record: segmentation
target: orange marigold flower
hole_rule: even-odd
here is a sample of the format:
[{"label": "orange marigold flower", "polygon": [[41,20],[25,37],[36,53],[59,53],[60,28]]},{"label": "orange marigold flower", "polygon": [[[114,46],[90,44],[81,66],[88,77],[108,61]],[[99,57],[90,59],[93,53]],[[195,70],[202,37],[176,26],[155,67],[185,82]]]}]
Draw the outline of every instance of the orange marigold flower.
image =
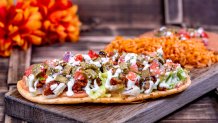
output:
[{"label": "orange marigold flower", "polygon": [[42,36],[45,34],[41,31],[42,21],[41,23],[42,17],[38,7],[30,6],[30,2],[26,1],[25,2],[19,1],[18,1],[16,5],[13,9],[12,12],[8,26],[8,30],[9,34],[8,35],[10,36],[14,43],[14,45],[20,46],[22,49],[26,50],[30,44],[39,45],[42,43]]},{"label": "orange marigold flower", "polygon": [[73,41],[77,41],[79,37],[80,28],[81,24],[77,15],[77,6],[72,4],[72,2],[68,0],[32,0],[32,5],[39,6],[41,14],[42,14],[43,18],[43,24],[42,29],[46,34],[45,38],[43,38],[46,42],[44,43],[52,43],[56,41],[64,42],[67,40]]},{"label": "orange marigold flower", "polygon": [[0,56],[9,56],[12,48],[12,41],[7,38],[5,29],[7,25],[6,26],[7,18],[7,12],[11,7],[12,3],[11,5],[11,1],[5,0],[1,0],[0,3]]},{"label": "orange marigold flower", "polygon": [[3,56],[9,56],[12,49],[12,47],[17,46],[21,47],[22,49],[26,50],[30,44],[34,44],[37,45],[41,44],[44,33],[40,30],[42,26],[42,21],[41,23],[42,17],[38,7],[30,6],[30,2],[26,2],[18,1],[16,5],[12,5],[12,0],[4,0],[0,2],[0,55]]},{"label": "orange marigold flower", "polygon": [[71,1],[67,0],[17,0],[17,2],[14,6],[13,1],[15,0],[0,0],[0,56],[9,56],[12,48],[16,46],[20,47],[25,50],[29,47],[30,44],[37,45],[56,42],[57,41],[64,42],[67,40],[73,41],[77,41],[79,37],[79,33],[81,24],[77,15],[77,6],[72,3]]}]

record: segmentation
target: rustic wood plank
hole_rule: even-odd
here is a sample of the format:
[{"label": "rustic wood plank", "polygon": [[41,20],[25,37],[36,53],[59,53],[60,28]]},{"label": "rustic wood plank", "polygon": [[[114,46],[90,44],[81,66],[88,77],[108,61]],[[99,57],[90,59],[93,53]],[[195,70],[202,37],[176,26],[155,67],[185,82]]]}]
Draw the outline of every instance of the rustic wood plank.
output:
[{"label": "rustic wood plank", "polygon": [[9,59],[7,58],[0,58],[0,94],[2,92],[6,92],[8,90],[7,83],[7,76],[8,68],[9,64],[8,63]]},{"label": "rustic wood plank", "polygon": [[7,72],[0,72],[0,92],[6,92],[8,90],[7,83]]},{"label": "rustic wood plank", "polygon": [[0,106],[0,122],[3,122],[4,120],[4,106]]},{"label": "rustic wood plank", "polygon": [[26,121],[22,121],[21,119],[16,118],[6,115],[5,116],[5,123],[28,123]]},{"label": "rustic wood plank", "polygon": [[82,31],[80,35],[81,36],[97,36],[95,35],[102,36],[112,36],[113,34],[110,28],[106,27],[102,28],[96,28],[96,27],[92,29],[87,31]]},{"label": "rustic wood plank", "polygon": [[16,85],[9,85],[9,91],[13,91],[13,90],[17,89]]},{"label": "rustic wood plank", "polygon": [[8,64],[9,58],[0,58],[0,69],[1,67],[0,72],[0,122],[4,122],[4,96],[7,91],[8,91],[7,82],[7,75],[9,63]]},{"label": "rustic wood plank", "polygon": [[[6,95],[6,113],[12,116],[19,117],[25,120],[30,121],[36,122],[36,120],[40,123],[40,119],[45,122],[56,122],[73,121],[88,122],[86,121],[93,122],[100,122],[103,120],[106,122],[144,122],[144,121],[148,122],[152,122],[161,118],[190,102],[194,100],[218,86],[217,78],[218,74],[218,64],[215,64],[205,71],[194,71],[199,73],[197,74],[192,74],[192,83],[190,87],[185,91],[179,94],[170,96],[165,98],[154,100],[147,100],[147,102],[138,104],[125,104],[127,105],[119,104],[89,104],[67,105],[41,105],[30,102],[22,98],[22,97],[17,91],[11,92]],[[31,119],[34,114],[35,119]]]},{"label": "rustic wood plank", "polygon": [[81,53],[87,53],[89,49],[94,49],[94,51],[99,51],[105,47],[105,43],[103,42],[82,42],[75,44],[71,43],[67,42],[69,43],[64,44],[60,47],[51,47],[47,46],[43,47],[34,47],[33,50],[32,62],[30,63],[37,63],[42,62],[48,59],[62,58],[64,54],[66,51],[70,51],[74,54]]},{"label": "rustic wood plank", "polygon": [[217,14],[218,9],[217,4],[218,6],[218,1],[214,0],[204,1],[206,0],[183,0],[184,16],[184,22],[189,25],[199,26],[206,25],[212,25],[210,26],[218,25],[218,20],[217,22],[218,16],[218,12]]},{"label": "rustic wood plank", "polygon": [[162,2],[158,0],[145,0],[147,1],[141,0],[137,0],[131,1],[133,0],[117,1],[110,1],[94,0],[90,1],[84,0],[73,0],[73,2],[77,4],[79,6],[79,10],[78,12],[83,23],[90,23],[94,21],[92,20],[99,20],[103,23],[114,23],[112,24],[119,23],[127,23],[125,24],[140,23],[154,25],[160,25],[162,22],[163,18],[162,9],[163,9]]},{"label": "rustic wood plank", "polygon": [[193,120],[166,120],[159,122],[162,123],[217,123],[217,120],[204,120],[200,119],[197,119]]},{"label": "rustic wood plank", "polygon": [[215,91],[212,91],[208,94],[207,94],[191,103],[192,104],[189,104],[184,107],[176,112],[173,113],[162,119],[161,122],[170,121],[177,121],[179,120],[183,121],[191,120],[189,121],[200,120],[204,120],[202,121],[211,120],[218,120],[218,110],[217,95],[213,92]]},{"label": "rustic wood plank", "polygon": [[[82,38],[86,37],[77,44],[67,43],[61,46],[61,47],[57,44],[56,44],[51,47],[46,46],[38,47],[34,47],[33,50],[33,56],[34,54],[38,54],[39,55],[35,55],[32,61],[34,64],[34,60],[35,62],[37,58],[38,60],[38,62],[42,62],[44,60],[48,58],[46,57],[53,58],[59,58],[63,55],[64,51],[71,50],[75,50],[75,53],[86,53],[88,49],[87,47],[91,47],[94,46],[94,48],[98,48],[104,46],[109,40],[105,42],[101,42],[97,36],[82,36]],[[199,69],[192,71],[192,79],[195,79],[195,75],[196,77],[198,74],[198,72],[203,73],[209,70],[209,68],[204,68],[206,69]],[[184,118],[179,120],[181,120],[187,121],[185,120],[188,119],[184,116],[180,116]],[[172,119],[173,118],[169,119],[166,120],[170,121],[176,121],[176,119]],[[90,42],[89,41],[90,37],[94,39]],[[60,51],[60,53],[56,52],[52,52],[56,50]],[[45,55],[47,54],[47,56],[43,58],[40,58]],[[198,109],[198,106],[194,106],[194,108]],[[104,36],[102,36],[102,39],[104,39]],[[113,38],[112,35],[111,38]],[[210,106],[209,103],[208,106]],[[82,108],[82,107],[83,106],[79,107]],[[83,49],[82,51],[80,50]],[[100,43],[100,47],[99,45]],[[34,59],[35,57],[35,61]],[[56,111],[55,109],[54,111]],[[49,52],[51,53],[48,53]],[[193,111],[192,112],[193,114]]]},{"label": "rustic wood plank", "polygon": [[7,83],[10,84],[16,84],[18,80],[22,78],[23,74],[24,71],[26,67],[30,65],[31,53],[31,51],[32,47],[30,47],[27,52],[21,51],[23,50],[16,48],[15,50],[14,48],[10,57],[9,63],[8,78]]},{"label": "rustic wood plank", "polygon": [[8,62],[9,62],[9,58],[1,58],[0,56],[0,66],[1,70],[0,68],[0,74],[1,72],[5,73],[9,70],[7,70],[9,65]]},{"label": "rustic wood plank", "polygon": [[[4,97],[6,92],[9,92],[7,91],[3,91],[3,93],[1,89],[0,96],[0,106],[4,106]],[[0,112],[1,112],[1,111],[0,110]]]},{"label": "rustic wood plank", "polygon": [[[54,44],[49,46],[33,47],[33,52],[32,56],[31,63],[38,63],[43,61],[47,59],[62,58],[64,54],[66,51],[70,51],[75,54],[80,53],[87,53],[89,49],[91,49],[97,52],[105,48],[106,44],[109,43],[109,39],[107,42],[100,41],[102,40],[96,37],[94,37],[96,38],[92,40],[94,41],[90,41],[92,39],[88,38],[85,40],[81,40],[77,43],[66,42],[65,44]],[[114,38],[113,36],[113,39],[111,38],[112,41]],[[88,39],[89,41],[87,41]],[[104,38],[105,40],[105,37]]]},{"label": "rustic wood plank", "polygon": [[137,36],[143,33],[148,32],[153,30],[153,28],[130,28],[132,29],[128,28],[118,28],[117,31],[117,35],[126,36]]},{"label": "rustic wood plank", "polygon": [[[112,37],[109,39],[116,37],[113,35],[128,36],[137,36],[143,33],[154,30],[154,27],[144,27],[140,26],[136,27],[134,26],[116,25],[117,26],[113,25],[111,25],[104,27],[106,26],[101,25],[100,27],[96,27],[92,29],[89,31],[82,31],[80,35],[81,36],[80,39],[83,40],[85,39],[83,38],[92,37],[90,38],[96,37],[97,40],[98,38],[103,36],[106,37]],[[107,42],[112,40],[106,40]],[[104,40],[107,38],[102,39]]]},{"label": "rustic wood plank", "polygon": [[183,21],[183,4],[182,0],[164,0],[164,4],[165,8],[164,7],[165,13],[165,20],[166,24],[181,24]]}]

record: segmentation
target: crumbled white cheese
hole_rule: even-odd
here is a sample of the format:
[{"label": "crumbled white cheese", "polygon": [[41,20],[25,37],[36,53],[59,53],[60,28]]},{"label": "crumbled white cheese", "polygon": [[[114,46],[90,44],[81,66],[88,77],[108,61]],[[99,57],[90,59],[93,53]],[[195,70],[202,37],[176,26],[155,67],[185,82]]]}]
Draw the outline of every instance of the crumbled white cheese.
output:
[{"label": "crumbled white cheese", "polygon": [[57,84],[52,84],[50,87],[50,88],[52,91],[59,85]]},{"label": "crumbled white cheese", "polygon": [[97,66],[97,67],[101,67],[101,66],[100,62],[97,61],[95,62],[91,60],[90,63],[91,64],[93,64]]},{"label": "crumbled white cheese", "polygon": [[77,62],[74,57],[70,57],[69,62],[67,62],[73,66],[79,65],[80,63],[79,59]]},{"label": "crumbled white cheese", "polygon": [[124,59],[126,63],[129,61],[130,61],[131,65],[132,65],[136,64],[137,58],[137,54],[133,53],[127,53]]},{"label": "crumbled white cheese", "polygon": [[66,86],[64,83],[60,83],[55,89],[53,92],[55,95],[60,95],[58,94],[62,93]]},{"label": "crumbled white cheese", "polygon": [[140,94],[140,88],[136,86],[133,86],[133,88],[129,90],[124,91],[122,94],[135,96],[139,94]]},{"label": "crumbled white cheese", "polygon": [[110,82],[111,78],[116,77],[118,77],[121,72],[122,72],[120,68],[118,68],[115,73],[116,74],[112,75],[112,69],[110,69],[107,73],[107,77],[105,85],[105,89],[106,88],[109,90],[116,90],[117,88],[117,86],[114,86],[110,84]]},{"label": "crumbled white cheese", "polygon": [[143,69],[143,70],[147,70],[150,66],[147,61],[143,61],[144,68]]},{"label": "crumbled white cheese", "polygon": [[117,52],[112,56],[112,60],[115,61],[119,54]]},{"label": "crumbled white cheese", "polygon": [[63,70],[63,67],[59,65],[54,68],[59,70],[59,71]]},{"label": "crumbled white cheese", "polygon": [[162,47],[158,49],[157,52],[158,54],[163,55],[163,52]]},{"label": "crumbled white cheese", "polygon": [[66,93],[67,96],[73,96],[74,95],[74,91],[73,93],[72,88],[75,82],[75,80],[73,78],[71,79],[70,80],[67,84],[68,89]]},{"label": "crumbled white cheese", "polygon": [[46,80],[46,84],[50,83],[51,81],[55,80],[56,76],[60,74],[59,73],[55,73],[55,74],[48,76]]},{"label": "crumbled white cheese", "polygon": [[85,61],[88,62],[91,60],[90,56],[88,55],[82,55]]},{"label": "crumbled white cheese", "polygon": [[159,86],[160,87],[165,88],[169,88],[169,84],[168,84],[164,81],[160,83]]},{"label": "crumbled white cheese", "polygon": [[149,89],[145,90],[145,92],[143,93],[150,94],[152,92],[153,88],[154,82],[150,80],[149,83]]},{"label": "crumbled white cheese", "polygon": [[101,58],[102,62],[102,64],[106,64],[105,63],[109,62],[109,58]]},{"label": "crumbled white cheese", "polygon": [[27,79],[29,87],[29,91],[32,93],[36,92],[36,89],[32,86],[34,86],[34,80],[35,78],[33,74],[30,74]]}]

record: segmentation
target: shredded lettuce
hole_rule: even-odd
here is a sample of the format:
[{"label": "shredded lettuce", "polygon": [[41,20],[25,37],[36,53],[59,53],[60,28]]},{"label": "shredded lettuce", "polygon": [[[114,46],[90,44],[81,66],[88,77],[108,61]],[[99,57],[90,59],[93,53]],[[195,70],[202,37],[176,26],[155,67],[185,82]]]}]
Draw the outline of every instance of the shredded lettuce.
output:
[{"label": "shredded lettuce", "polygon": [[161,81],[159,85],[160,86],[164,87],[168,89],[172,89],[176,87],[175,86],[180,82],[183,81],[187,78],[187,73],[180,67],[178,68],[177,69],[175,72],[172,72],[171,70],[170,74],[162,78],[161,77]]},{"label": "shredded lettuce", "polygon": [[180,67],[177,71],[177,75],[178,77],[181,81],[185,80],[187,76],[186,77],[186,72],[181,68]]},{"label": "shredded lettuce", "polygon": [[167,83],[171,82],[173,74],[173,72],[169,72],[171,73],[166,77],[166,83]]},{"label": "shredded lettuce", "polygon": [[104,84],[105,84],[107,77],[107,72],[103,73],[99,73],[99,77],[101,80],[103,85]]},{"label": "shredded lettuce", "polygon": [[89,94],[89,98],[90,97],[94,99],[101,97],[104,97],[106,92],[105,86],[100,86],[97,90],[91,89]]},{"label": "shredded lettuce", "polygon": [[86,92],[89,96],[90,97],[93,99],[95,99],[101,97],[107,97],[111,95],[106,94],[105,82],[106,82],[107,77],[107,73],[99,73],[99,78],[100,78],[102,83],[101,86],[98,85],[95,79],[94,84],[94,85],[95,86],[91,87],[91,81],[88,82],[86,87],[85,88]]}]

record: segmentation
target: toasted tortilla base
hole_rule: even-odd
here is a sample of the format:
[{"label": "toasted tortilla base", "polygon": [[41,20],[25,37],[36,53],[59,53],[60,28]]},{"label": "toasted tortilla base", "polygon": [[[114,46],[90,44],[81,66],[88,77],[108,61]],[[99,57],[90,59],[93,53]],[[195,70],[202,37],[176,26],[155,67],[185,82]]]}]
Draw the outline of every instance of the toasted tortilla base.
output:
[{"label": "toasted tortilla base", "polygon": [[68,97],[64,96],[59,96],[55,98],[49,99],[42,95],[34,96],[33,96],[25,89],[23,88],[26,88],[21,86],[24,85],[22,80],[18,81],[17,86],[17,88],[20,94],[25,98],[30,101],[41,104],[69,104],[88,103],[132,103],[145,100],[146,99],[152,99],[156,98],[163,97],[181,92],[185,90],[191,83],[190,77],[188,77],[186,81],[186,82],[177,88],[169,90],[163,91],[156,91],[149,94],[140,94],[136,96],[132,96],[114,97],[109,97],[93,99],[89,97],[77,98]]}]

